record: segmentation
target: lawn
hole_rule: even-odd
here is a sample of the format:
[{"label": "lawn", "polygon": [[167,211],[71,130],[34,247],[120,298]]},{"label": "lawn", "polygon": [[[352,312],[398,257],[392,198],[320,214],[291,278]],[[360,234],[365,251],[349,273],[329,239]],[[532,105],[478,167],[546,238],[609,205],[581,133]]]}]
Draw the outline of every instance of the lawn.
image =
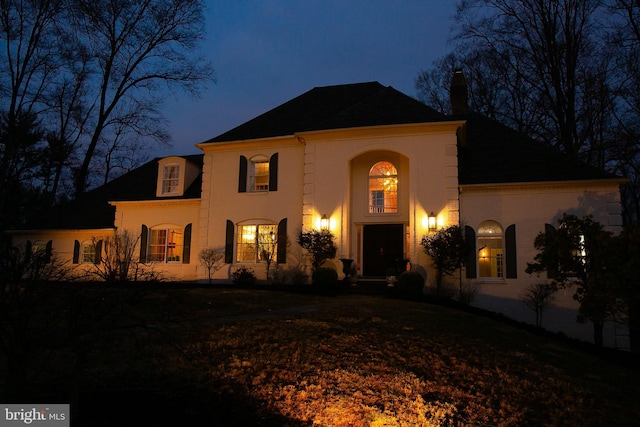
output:
[{"label": "lawn", "polygon": [[482,316],[434,304],[378,296],[344,295],[331,297],[276,291],[238,289],[172,288],[109,288],[68,292],[60,300],[62,317],[74,310],[73,322],[65,321],[56,325],[73,337],[33,358],[40,370],[29,378],[32,396],[71,403],[75,425],[153,425],[161,421],[166,425],[265,426],[569,426],[634,425],[639,418],[640,371],[599,358],[577,347]]}]

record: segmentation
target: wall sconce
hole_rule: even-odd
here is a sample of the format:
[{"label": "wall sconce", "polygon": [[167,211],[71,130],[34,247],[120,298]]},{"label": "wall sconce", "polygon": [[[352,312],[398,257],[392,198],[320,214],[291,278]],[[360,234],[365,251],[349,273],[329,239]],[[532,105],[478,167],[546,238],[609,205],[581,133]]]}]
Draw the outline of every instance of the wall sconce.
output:
[{"label": "wall sconce", "polygon": [[429,232],[435,232],[437,228],[437,218],[434,212],[433,211],[428,214],[427,220],[428,218],[428,228]]},{"label": "wall sconce", "polygon": [[320,220],[320,226],[321,230],[329,230],[330,221],[328,216],[325,214],[323,214]]}]

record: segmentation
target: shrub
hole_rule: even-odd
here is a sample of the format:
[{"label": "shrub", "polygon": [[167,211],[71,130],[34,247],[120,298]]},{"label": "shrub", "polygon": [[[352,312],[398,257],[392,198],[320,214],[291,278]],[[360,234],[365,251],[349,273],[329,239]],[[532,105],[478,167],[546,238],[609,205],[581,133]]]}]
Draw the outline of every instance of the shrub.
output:
[{"label": "shrub", "polygon": [[325,293],[335,293],[338,289],[338,275],[337,271],[331,268],[325,267],[321,267],[314,270],[312,276],[312,284],[320,290]]},{"label": "shrub", "polygon": [[424,280],[423,276],[419,273],[414,271],[404,271],[398,276],[397,281],[397,285],[398,291],[408,296],[418,296],[422,295],[423,288],[424,284]]},{"label": "shrub", "polygon": [[231,277],[234,284],[241,286],[245,286],[249,287],[254,285],[256,281],[256,276],[252,268],[244,267],[240,267],[232,273]]}]

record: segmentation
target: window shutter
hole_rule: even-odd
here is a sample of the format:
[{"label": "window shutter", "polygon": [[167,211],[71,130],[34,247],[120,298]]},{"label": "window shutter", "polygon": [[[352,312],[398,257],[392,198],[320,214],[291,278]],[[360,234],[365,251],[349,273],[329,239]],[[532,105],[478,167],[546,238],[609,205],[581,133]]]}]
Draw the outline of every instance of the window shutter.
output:
[{"label": "window shutter", "polygon": [[274,153],[270,158],[269,165],[269,191],[277,191],[278,187],[278,153]]},{"label": "window shutter", "polygon": [[101,263],[102,255],[102,240],[98,240],[95,245],[95,253],[94,264],[99,264]]},{"label": "window shutter", "polygon": [[186,226],[184,230],[183,243],[183,264],[189,264],[190,262],[191,237],[192,233],[192,225],[191,223]]},{"label": "window shutter", "polygon": [[73,264],[79,264],[79,258],[80,246],[80,242],[77,240],[74,241],[73,260]]},{"label": "window shutter", "polygon": [[516,234],[516,227],[514,223],[506,228],[505,233],[505,244],[506,278],[517,278]]},{"label": "window shutter", "polygon": [[248,163],[248,159],[244,156],[240,156],[239,172],[238,187],[238,192],[243,193],[247,191],[247,183]]},{"label": "window shutter", "polygon": [[147,226],[143,224],[142,226],[140,238],[140,262],[144,263],[147,262],[147,248],[148,232],[148,228]]},{"label": "window shutter", "polygon": [[229,264],[233,264],[233,253],[234,231],[234,226],[233,221],[227,220],[226,225],[226,231],[225,254],[225,263]]},{"label": "window shutter", "polygon": [[287,218],[284,218],[279,222],[277,232],[277,263],[282,264],[286,263],[287,243]]},{"label": "window shutter", "polygon": [[466,269],[466,278],[470,279],[472,278],[476,278],[476,273],[477,269],[476,264],[477,261],[476,244],[475,232],[473,228],[469,226],[465,226],[465,235]]},{"label": "window shutter", "polygon": [[[548,265],[546,266],[547,270],[547,278],[554,279],[558,277],[558,262],[559,264],[558,258],[556,253],[556,256],[552,256],[548,261]],[[553,225],[549,224],[545,224],[545,237],[547,241],[546,246],[548,248],[552,246],[550,242],[553,238],[555,233],[555,229]]]},{"label": "window shutter", "polygon": [[52,254],[52,240],[49,240],[46,245],[44,262],[46,263],[50,263],[51,262]]}]

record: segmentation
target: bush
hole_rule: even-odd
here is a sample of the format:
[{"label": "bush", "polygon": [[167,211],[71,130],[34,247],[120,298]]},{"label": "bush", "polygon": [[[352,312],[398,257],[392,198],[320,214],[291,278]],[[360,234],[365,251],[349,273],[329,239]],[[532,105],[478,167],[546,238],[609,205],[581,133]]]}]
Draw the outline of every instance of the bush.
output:
[{"label": "bush", "polygon": [[424,284],[424,280],[423,276],[419,273],[414,271],[404,271],[398,276],[397,281],[397,287],[399,292],[408,296],[418,296],[422,295]]},{"label": "bush", "polygon": [[338,275],[337,271],[331,268],[323,267],[315,269],[312,275],[312,284],[324,293],[332,293],[337,292],[338,288]]},{"label": "bush", "polygon": [[251,268],[245,267],[240,267],[232,273],[231,277],[234,284],[241,286],[245,286],[249,287],[254,285],[256,281],[256,276],[254,272]]}]

